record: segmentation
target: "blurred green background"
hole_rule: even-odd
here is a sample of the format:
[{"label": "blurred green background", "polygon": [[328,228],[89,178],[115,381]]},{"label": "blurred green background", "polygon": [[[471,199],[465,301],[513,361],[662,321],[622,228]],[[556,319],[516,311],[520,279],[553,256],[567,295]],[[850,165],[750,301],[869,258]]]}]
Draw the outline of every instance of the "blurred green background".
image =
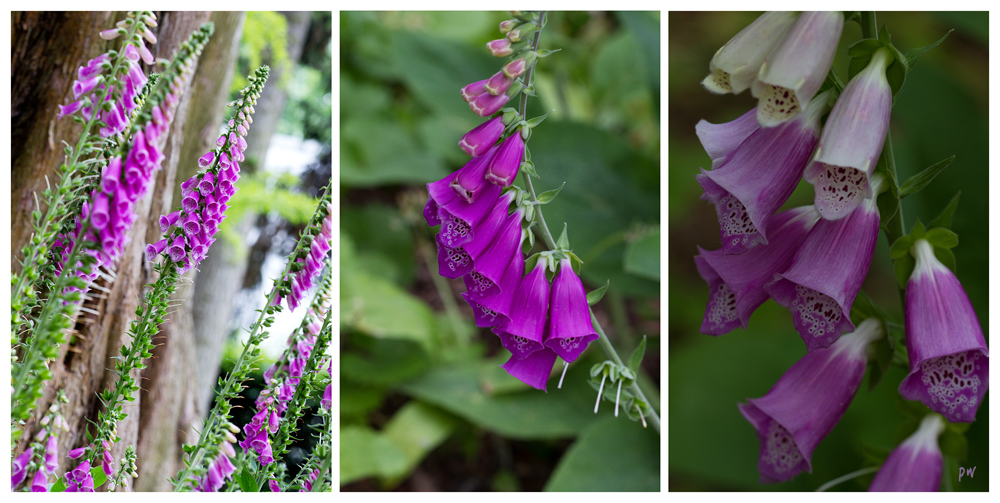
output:
[{"label": "blurred green background", "polygon": [[[499,12],[345,12],[340,15],[341,43],[340,99],[341,103],[341,253],[340,478],[342,490],[600,490],[645,491],[660,490],[660,437],[652,430],[613,414],[613,403],[602,402],[600,413],[592,414],[597,393],[586,383],[590,366],[607,358],[596,344],[568,372],[561,390],[556,388],[558,374],[549,380],[548,394],[527,387],[498,367],[509,357],[490,330],[475,328],[471,311],[458,293],[466,291],[462,281],[439,277],[432,230],[420,215],[427,198],[425,185],[461,167],[469,159],[456,145],[461,136],[484,120],[474,115],[458,93],[463,85],[492,76],[507,59],[491,58],[484,44],[499,37],[498,24],[510,16]],[[534,132],[528,146],[541,179],[533,183],[539,192],[567,185],[553,203],[544,207],[545,219],[556,234],[566,222],[573,251],[584,261],[581,276],[588,291],[611,281],[607,296],[594,309],[624,359],[646,334],[648,345],[640,382],[659,411],[659,351],[660,19],[657,13],[552,12],[541,38],[541,48],[562,50],[538,62],[535,84],[538,98],[529,99],[528,118],[554,111]]]},{"label": "blurred green background", "polygon": [[[779,485],[759,485],[757,467],[759,444],[753,429],[738,412],[736,405],[747,398],[764,396],[780,376],[806,352],[786,310],[770,300],[752,316],[747,332],[739,329],[719,338],[698,334],[709,290],[693,265],[697,244],[709,250],[720,247],[715,207],[699,199],[702,192],[694,177],[699,167],[711,165],[694,132],[700,118],[716,124],[732,120],[757,104],[748,91],[740,95],[713,96],[700,86],[714,52],[761,13],[669,13],[669,258],[669,489],[673,491],[814,490],[828,481],[863,467],[863,452],[888,452],[908,433],[896,390],[906,372],[894,367],[872,392],[864,384],[842,420],[813,453],[813,472]],[[954,249],[958,264],[957,275],[967,291],[985,332],[988,327],[988,213],[988,14],[972,12],[932,13],[878,12],[878,25],[886,24],[894,44],[903,51],[930,44],[950,29],[956,30],[940,46],[924,54],[906,80],[893,108],[891,130],[900,181],[955,153],[955,162],[927,188],[903,201],[906,230],[919,218],[926,223],[937,215],[959,190],[962,194],[952,229],[960,235],[960,245]],[[968,456],[949,466],[946,484],[959,491],[988,491],[987,475],[957,480],[957,466],[988,468],[989,393],[967,435]],[[882,233],[863,289],[876,303],[901,319],[902,309]],[[861,38],[858,23],[846,23],[833,68],[844,78],[847,72],[846,48]],[[803,181],[785,207],[812,204],[813,188]],[[871,476],[842,483],[833,490],[866,490]]]}]

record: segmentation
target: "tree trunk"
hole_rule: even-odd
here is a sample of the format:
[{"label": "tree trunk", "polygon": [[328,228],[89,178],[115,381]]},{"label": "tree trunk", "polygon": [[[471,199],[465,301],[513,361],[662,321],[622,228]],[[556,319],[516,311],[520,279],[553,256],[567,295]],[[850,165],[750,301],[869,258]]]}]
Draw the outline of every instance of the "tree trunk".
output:
[{"label": "tree trunk", "polygon": [[[34,204],[33,193],[45,188],[45,174],[54,184],[56,169],[62,161],[62,139],[71,140],[81,129],[73,120],[56,120],[57,105],[68,103],[77,67],[112,47],[98,37],[98,31],[110,28],[125,13],[73,13],[27,12],[12,14],[12,92],[12,269],[19,271],[19,251],[32,231],[28,220]],[[197,158],[183,159],[182,143],[190,130],[201,131],[206,127],[200,114],[189,115],[189,110],[202,111],[203,105],[190,103],[191,92],[182,95],[164,150],[165,158],[147,197],[135,205],[137,218],[130,232],[131,240],[115,268],[116,280],[99,279],[97,283],[109,292],[86,302],[86,306],[102,314],[98,317],[82,315],[65,356],[49,364],[53,375],[16,451],[22,451],[42,413],[48,409],[57,389],[63,389],[70,402],[61,409],[71,431],[59,434],[60,476],[72,465],[64,458],[67,451],[87,444],[88,419],[96,419],[100,404],[96,395],[112,382],[113,357],[121,345],[130,343],[125,335],[144,285],[154,280],[144,259],[145,244],[159,238],[158,216],[172,209],[174,188],[179,164],[189,169]],[[177,469],[176,462],[157,462],[177,457],[178,424],[189,424],[195,414],[185,403],[192,393],[189,377],[193,359],[190,327],[177,322],[191,316],[183,304],[171,316],[169,344],[158,348],[141,382],[146,399],[127,402],[123,409],[129,416],[117,426],[122,441],[113,449],[116,470],[127,445],[137,445],[142,484],[149,489],[163,488],[156,484]],[[158,12],[157,44],[148,46],[157,58],[172,58],[181,42],[210,17],[208,12]],[[217,85],[233,58],[232,37],[240,21],[229,19],[229,31],[221,17],[198,68],[206,66],[205,58],[216,44],[225,47],[222,57],[208,65],[212,75],[196,74],[194,85],[200,93]],[[171,423],[162,419],[170,413],[177,418]],[[159,443],[158,435],[166,435],[169,443]]]}]

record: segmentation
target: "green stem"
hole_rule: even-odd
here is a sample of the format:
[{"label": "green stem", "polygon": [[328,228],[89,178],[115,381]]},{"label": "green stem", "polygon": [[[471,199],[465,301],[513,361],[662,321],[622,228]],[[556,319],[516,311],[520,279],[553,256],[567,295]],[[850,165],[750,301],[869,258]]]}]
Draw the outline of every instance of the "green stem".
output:
[{"label": "green stem", "polygon": [[[542,205],[538,203],[538,199],[529,174],[522,172],[522,177],[530,195],[530,200],[535,203],[534,210],[536,222],[548,249],[553,250],[557,249],[556,243],[544,219],[542,212]],[[624,365],[622,360],[609,340],[602,327],[591,310],[591,319],[595,329],[599,335],[598,342],[607,355],[618,365]],[[659,433],[660,429],[660,419],[651,405],[649,409],[650,415],[647,419]],[[632,392],[645,403],[650,403],[636,382],[630,386]],[[538,60],[537,59],[525,73],[524,81],[526,86],[530,86],[533,73]],[[525,116],[527,101],[527,95],[522,92],[519,108],[522,120]],[[535,31],[532,43],[532,50],[537,50],[541,29]],[[544,11],[540,13],[538,23],[540,27],[544,21],[546,13]]]},{"label": "green stem", "polygon": [[860,22],[863,38],[877,38],[877,31],[876,16],[874,11],[862,11],[860,14]]},{"label": "green stem", "polygon": [[828,482],[819,487],[815,492],[823,492],[845,481],[871,473],[877,472],[880,467],[869,467],[852,472]]}]

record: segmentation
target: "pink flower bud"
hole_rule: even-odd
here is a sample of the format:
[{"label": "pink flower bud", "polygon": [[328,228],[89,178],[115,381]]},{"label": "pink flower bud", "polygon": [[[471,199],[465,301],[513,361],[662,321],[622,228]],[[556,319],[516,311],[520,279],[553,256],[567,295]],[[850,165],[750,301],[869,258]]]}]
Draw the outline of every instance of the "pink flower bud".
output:
[{"label": "pink flower bud", "polygon": [[487,82],[484,87],[488,94],[494,95],[494,96],[505,93],[513,82],[513,80],[505,75],[504,72],[496,72]]},{"label": "pink flower bud", "polygon": [[492,55],[496,57],[504,57],[508,56],[513,52],[511,40],[506,38],[502,39],[494,40],[487,43],[487,48]]},{"label": "pink flower bud", "polygon": [[477,97],[487,92],[485,86],[488,80],[483,80],[468,84],[461,89],[461,93],[462,97],[467,103],[471,103]]}]

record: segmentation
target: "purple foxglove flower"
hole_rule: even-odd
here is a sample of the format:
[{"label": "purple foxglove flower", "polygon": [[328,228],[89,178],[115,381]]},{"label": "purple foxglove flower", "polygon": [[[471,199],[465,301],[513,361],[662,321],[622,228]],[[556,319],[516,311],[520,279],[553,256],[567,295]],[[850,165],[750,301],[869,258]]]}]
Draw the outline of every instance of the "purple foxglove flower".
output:
[{"label": "purple foxglove flower", "polygon": [[569,258],[560,260],[560,271],[552,281],[549,303],[548,335],[544,344],[566,362],[574,362],[590,342],[598,338],[591,321],[585,290],[582,283],[573,270]]},{"label": "purple foxglove flower", "polygon": [[191,214],[197,212],[199,205],[200,197],[199,193],[195,191],[192,191],[183,198],[182,203],[182,208],[186,213]]},{"label": "purple foxglove flower", "polygon": [[725,255],[721,250],[705,251],[699,247],[700,254],[694,258],[700,275],[708,283],[710,295],[700,332],[711,335],[723,335],[741,325],[746,330],[751,314],[769,298],[764,287],[773,280],[774,274],[786,271],[798,249],[820,217],[811,205],[788,210],[771,217],[770,225],[772,232],[770,244],[756,247],[741,255]]},{"label": "purple foxglove flower", "polygon": [[503,39],[493,40],[487,43],[487,48],[492,55],[496,57],[506,57],[513,53],[513,44],[509,39],[505,38]]},{"label": "purple foxglove flower", "polygon": [[58,468],[58,449],[56,435],[49,435],[46,445],[46,450],[44,458],[44,469],[50,474],[54,474],[56,469]]},{"label": "purple foxglove flower", "polygon": [[790,119],[802,111],[803,104],[810,102],[825,80],[832,63],[843,26],[844,18],[842,12],[802,12],[784,39],[767,57],[751,87],[752,95],[758,99],[757,117],[762,127],[773,127]]},{"label": "purple foxglove flower", "polygon": [[228,168],[232,165],[232,161],[230,156],[226,152],[222,152],[219,158],[219,162],[220,166],[224,168]]},{"label": "purple foxglove flower", "polygon": [[760,128],[759,124],[756,119],[756,108],[753,108],[733,121],[720,124],[713,124],[703,120],[699,121],[696,126],[696,133],[703,147],[712,161],[711,169],[715,169],[722,165],[730,154],[748,137]]},{"label": "purple foxglove flower", "polygon": [[88,93],[94,89],[101,80],[100,74],[85,80],[79,80],[75,81],[72,88],[74,95],[74,99],[80,99],[82,95]]},{"label": "purple foxglove flower", "polygon": [[739,254],[759,245],[768,243],[768,219],[784,204],[795,188],[818,140],[820,127],[819,120],[827,108],[825,92],[810,103],[805,113],[779,127],[758,129],[736,148],[716,170],[702,171],[696,178],[705,191],[703,197],[715,205],[719,221],[722,249],[725,254]]},{"label": "purple foxglove flower", "polygon": [[144,62],[148,65],[154,65],[155,59],[151,53],[145,45],[142,39],[136,39],[135,41],[137,45],[136,49]]},{"label": "purple foxglove flower", "polygon": [[[509,267],[504,270],[499,283],[500,293],[481,298],[473,298],[466,292],[461,294],[473,309],[475,321],[478,327],[484,328],[506,324],[509,320],[510,309],[518,285],[522,279],[524,263],[522,254],[516,252],[514,258]],[[523,234],[516,250],[520,250],[525,236]]]},{"label": "purple foxglove flower", "polygon": [[170,246],[168,250],[169,255],[172,261],[177,262],[181,260],[186,254],[184,238],[181,236],[177,236],[173,241]]},{"label": "purple foxglove flower", "polygon": [[505,93],[510,87],[513,82],[513,80],[505,75],[502,71],[500,71],[493,75],[487,82],[484,88],[488,94],[495,96]]},{"label": "purple foxglove flower", "polygon": [[103,168],[102,173],[101,186],[105,194],[111,195],[117,193],[121,171],[121,156],[116,156],[109,161],[107,165]]},{"label": "purple foxglove flower", "polygon": [[245,151],[247,147],[247,143],[243,137],[237,137],[237,145],[241,151]]},{"label": "purple foxglove flower", "polygon": [[215,151],[209,151],[200,158],[198,162],[199,166],[203,168],[209,167],[215,159]]},{"label": "purple foxglove flower", "polygon": [[482,156],[474,157],[455,173],[450,185],[457,195],[466,202],[472,203],[478,194],[482,192],[486,183],[486,171],[496,153],[497,149],[493,148]]},{"label": "purple foxglove flower", "polygon": [[935,492],[939,490],[941,478],[943,459],[938,443],[938,437],[945,429],[945,423],[938,414],[931,414],[923,419],[917,431],[905,440],[891,453],[882,466],[869,487],[869,492]]},{"label": "purple foxglove flower", "polygon": [[67,116],[77,112],[81,108],[82,104],[82,100],[77,100],[65,106],[58,104],[59,110],[58,118],[61,119]]},{"label": "purple foxglove flower", "polygon": [[159,224],[161,229],[161,234],[166,234],[168,230],[171,226],[175,225],[179,219],[181,214],[181,209],[167,215],[161,215],[159,220]]},{"label": "purple foxglove flower", "polygon": [[128,44],[126,46],[125,53],[126,57],[130,62],[135,63],[139,62],[140,57],[139,53],[134,45]]},{"label": "purple foxglove flower", "polygon": [[148,82],[148,79],[143,72],[138,64],[130,64],[126,76],[126,80],[134,86],[135,90],[141,90],[144,85]]},{"label": "purple foxglove flower", "polygon": [[522,359],[513,356],[502,366],[509,374],[528,385],[540,390],[546,391],[546,385],[557,356],[551,349],[546,348],[534,352]]},{"label": "purple foxglove flower", "polygon": [[906,343],[911,370],[899,387],[900,394],[907,400],[919,400],[930,409],[943,415],[949,422],[973,422],[989,384],[988,364],[988,350],[980,324],[966,293],[954,274],[935,257],[933,248],[926,240],[919,239],[910,250],[917,260],[907,286],[905,311]]},{"label": "purple foxglove flower", "polygon": [[543,349],[546,321],[546,316],[549,306],[549,295],[550,287],[545,273],[547,260],[538,260],[534,269],[523,278],[518,286],[511,305],[511,310],[508,323],[493,329],[494,333],[499,336],[504,347],[511,352],[514,358],[522,359],[535,352]]},{"label": "purple foxglove flower", "polygon": [[81,448],[74,449],[68,452],[67,458],[72,459],[76,459],[83,455],[88,447],[79,447]]},{"label": "purple foxglove flower", "polygon": [[881,152],[889,125],[892,102],[892,93],[886,77],[886,70],[892,60],[888,48],[875,51],[869,64],[849,82],[835,104],[825,124],[816,154],[804,173],[805,180],[815,186],[815,204],[822,217],[829,219],[843,218],[855,210],[863,198],[873,197],[869,181]]},{"label": "purple foxglove flower", "polygon": [[859,324],[857,331],[843,336],[831,347],[807,353],[787,371],[764,397],[753,399],[739,405],[740,411],[756,430],[761,446],[758,466],[761,483],[785,482],[804,471],[811,472],[811,456],[814,449],[839,421],[849,405],[863,378],[867,362],[866,349],[870,343],[884,336],[880,320],[870,318]]},{"label": "purple foxglove flower", "polygon": [[103,64],[110,61],[109,55],[105,53],[89,61],[86,66],[79,67],[78,72],[78,80],[83,81],[88,80],[102,73],[103,69]]},{"label": "purple foxglove flower", "polygon": [[11,468],[11,479],[12,483],[11,488],[12,491],[26,478],[29,465],[33,452],[33,448],[28,448],[26,451],[16,458],[15,458]]},{"label": "purple foxglove flower", "polygon": [[486,179],[492,183],[505,187],[509,187],[513,182],[517,175],[519,168],[524,157],[524,141],[519,131],[515,130],[514,133],[507,137],[501,145],[489,164],[485,175]]},{"label": "purple foxglove flower", "polygon": [[163,252],[165,248],[167,243],[167,239],[165,238],[155,243],[147,245],[146,251],[147,255],[147,259],[151,262],[155,260],[156,256]]},{"label": "purple foxglove flower", "polygon": [[481,117],[487,117],[499,111],[511,97],[506,94],[500,94],[495,96],[488,93],[483,93],[469,102],[470,107],[475,114]]},{"label": "purple foxglove flower", "polygon": [[511,191],[500,197],[486,218],[475,227],[475,232],[473,239],[459,247],[449,247],[445,241],[444,233],[439,233],[436,239],[438,248],[439,274],[445,277],[454,279],[464,276],[472,270],[474,262],[490,247],[497,238],[508,219],[509,204],[513,201],[515,194]]},{"label": "purple foxglove flower", "polygon": [[[865,278],[873,256],[879,228],[879,213],[874,199],[867,199],[860,208],[847,218],[835,221],[821,219],[812,229],[797,252],[788,270],[775,276],[765,289],[772,298],[791,312],[794,326],[805,342],[808,351],[829,346],[843,333],[855,329],[849,317],[850,310]],[[881,176],[872,182],[881,184]]]},{"label": "purple foxglove flower", "polygon": [[439,181],[427,184],[430,197],[438,207],[438,216],[441,223],[440,231],[442,242],[446,245],[452,247],[462,246],[472,240],[474,236],[474,230],[486,217],[494,207],[502,189],[498,185],[488,184],[483,192],[470,204],[458,196],[449,186],[455,174],[453,174]]},{"label": "purple foxglove flower", "polygon": [[268,486],[272,493],[273,492],[281,492],[280,488],[277,482],[273,479],[269,479],[268,482]]},{"label": "purple foxglove flower", "polygon": [[122,132],[128,125],[128,121],[122,107],[117,103],[113,103],[110,110],[102,113],[101,119],[108,126],[105,128],[101,128],[100,132],[102,136],[107,137]]},{"label": "purple foxglove flower", "polygon": [[109,208],[109,203],[107,195],[103,192],[97,192],[93,197],[94,204],[91,216],[91,224],[95,229],[102,230],[106,227],[110,219]]},{"label": "purple foxglove flower", "polygon": [[710,74],[701,82],[708,91],[718,94],[734,93],[738,94],[749,88],[756,79],[759,71],[768,53],[783,40],[795,21],[797,14],[790,12],[765,12],[731,39],[716,52],[710,63]]},{"label": "purple foxglove flower", "polygon": [[516,79],[524,73],[530,63],[533,62],[534,54],[532,51],[529,56],[521,57],[513,60],[504,65],[501,71],[506,78],[510,79]]},{"label": "purple foxglove flower", "polygon": [[237,126],[237,132],[242,136],[246,136],[248,132],[247,127],[243,124],[241,124]]},{"label": "purple foxglove flower", "polygon": [[321,406],[326,409],[330,410],[332,406],[332,384],[327,386],[324,392],[323,397],[321,401]]},{"label": "purple foxglove flower", "polygon": [[501,281],[506,269],[510,267],[514,260],[521,260],[521,254],[519,246],[522,242],[522,234],[521,223],[524,213],[523,209],[519,208],[510,215],[494,240],[486,250],[474,258],[474,269],[463,277],[464,282],[467,288],[468,298],[477,299],[502,293]]},{"label": "purple foxglove flower", "polygon": [[107,40],[112,40],[118,37],[120,33],[118,28],[111,28],[113,29],[104,30],[99,33],[100,38]]},{"label": "purple foxglove flower", "polygon": [[215,177],[211,171],[205,173],[201,181],[198,186],[199,191],[203,194],[208,194],[214,191],[215,187]]},{"label": "purple foxglove flower", "polygon": [[31,492],[47,492],[48,488],[46,472],[40,469],[36,472],[32,482],[31,488]]},{"label": "purple foxglove flower", "polygon": [[201,223],[198,214],[194,213],[188,215],[184,220],[183,225],[184,232],[189,236],[194,236],[198,234],[201,230]]}]

